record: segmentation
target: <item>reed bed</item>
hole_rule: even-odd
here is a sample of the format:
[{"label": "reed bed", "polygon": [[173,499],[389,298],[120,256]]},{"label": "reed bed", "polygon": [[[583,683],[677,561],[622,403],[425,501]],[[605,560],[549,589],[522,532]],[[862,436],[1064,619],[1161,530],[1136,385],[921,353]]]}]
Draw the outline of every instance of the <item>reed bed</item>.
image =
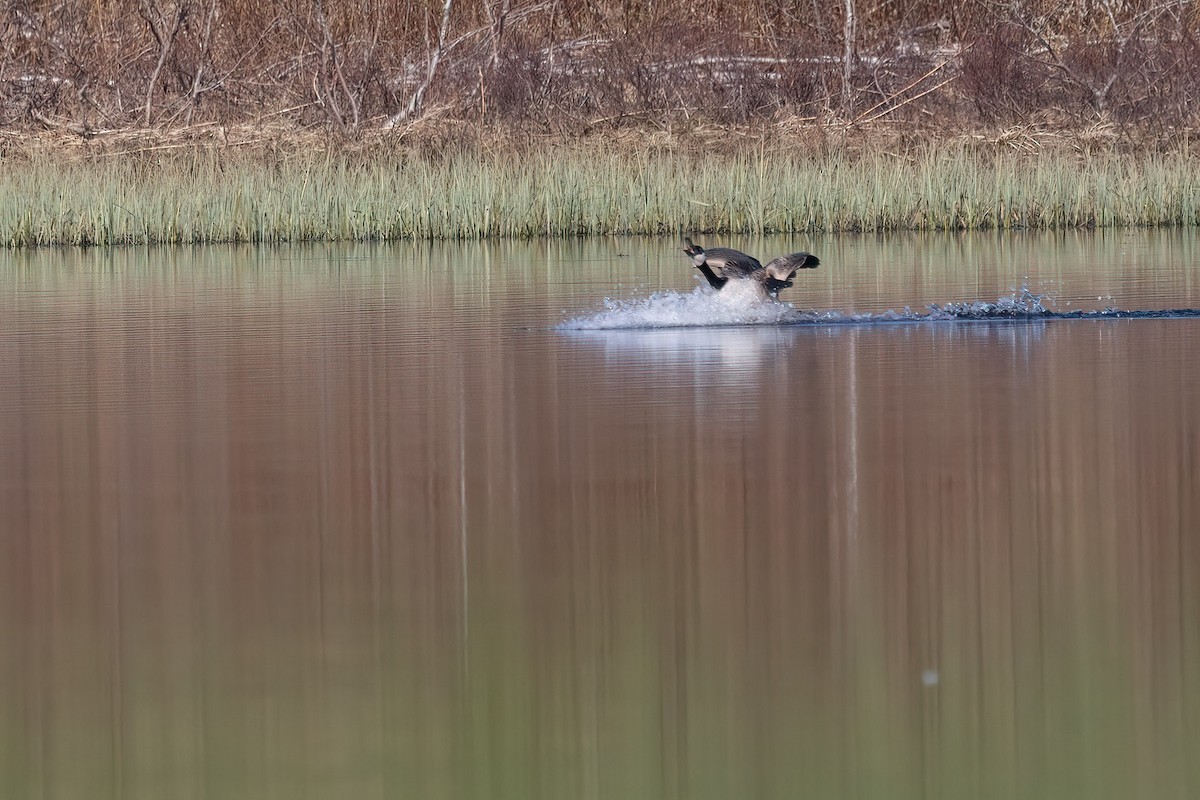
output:
[{"label": "reed bed", "polygon": [[42,157],[7,163],[0,173],[0,240],[8,246],[426,239],[634,234],[721,233],[755,234],[805,232],[1161,226],[1200,225],[1200,163],[1184,154],[1115,154],[1085,157],[1069,152],[1036,156],[945,147],[898,156],[889,154],[821,156],[759,151],[716,156],[687,153],[624,153],[577,146],[561,146],[538,152],[433,157],[349,154],[300,156],[229,155],[229,151],[197,150],[186,155],[93,157],[62,162]]}]

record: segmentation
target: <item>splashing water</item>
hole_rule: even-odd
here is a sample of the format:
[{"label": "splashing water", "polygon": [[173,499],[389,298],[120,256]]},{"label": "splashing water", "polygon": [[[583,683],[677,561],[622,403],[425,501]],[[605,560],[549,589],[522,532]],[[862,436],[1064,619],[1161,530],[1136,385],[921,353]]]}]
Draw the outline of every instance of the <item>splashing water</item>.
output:
[{"label": "splashing water", "polygon": [[691,292],[662,291],[641,299],[619,300],[605,299],[605,310],[563,322],[557,327],[561,330],[600,330],[730,326],[851,324],[896,322],[1081,319],[1164,317],[1200,317],[1200,309],[1129,311],[1111,307],[1097,311],[1059,311],[1052,295],[1034,293],[1026,284],[1014,289],[1011,294],[994,302],[974,301],[930,305],[926,311],[915,311],[908,307],[900,311],[890,310],[880,313],[847,314],[834,311],[800,311],[788,302],[765,300],[751,291],[736,291],[742,287],[731,284],[719,292],[699,286]]},{"label": "splashing water", "polygon": [[1034,293],[1027,285],[1023,284],[1018,288],[1013,288],[1011,296],[999,298],[994,304],[981,301],[950,303],[943,305],[933,304],[929,306],[929,312],[926,316],[930,319],[967,319],[1012,318],[1048,315],[1057,314],[1057,304],[1051,295]]},{"label": "splashing water", "polygon": [[566,321],[558,327],[563,330],[596,330],[749,325],[771,325],[792,324],[813,318],[813,314],[802,314],[791,304],[776,300],[764,300],[751,288],[732,283],[719,293],[707,287],[698,287],[689,293],[674,291],[656,292],[644,298],[624,300],[605,299],[603,311]]}]

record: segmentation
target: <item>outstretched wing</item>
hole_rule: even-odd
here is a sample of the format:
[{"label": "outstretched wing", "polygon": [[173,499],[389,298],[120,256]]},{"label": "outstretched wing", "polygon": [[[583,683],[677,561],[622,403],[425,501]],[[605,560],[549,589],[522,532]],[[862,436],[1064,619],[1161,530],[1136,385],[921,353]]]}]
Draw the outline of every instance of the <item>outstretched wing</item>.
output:
[{"label": "outstretched wing", "polygon": [[760,262],[751,256],[736,250],[728,248],[708,248],[704,250],[708,265],[725,278],[745,278],[763,268]]},{"label": "outstretched wing", "polygon": [[818,267],[820,263],[819,258],[806,252],[799,252],[792,254],[778,257],[769,262],[764,269],[769,276],[779,281],[788,281],[798,269],[809,269]]}]

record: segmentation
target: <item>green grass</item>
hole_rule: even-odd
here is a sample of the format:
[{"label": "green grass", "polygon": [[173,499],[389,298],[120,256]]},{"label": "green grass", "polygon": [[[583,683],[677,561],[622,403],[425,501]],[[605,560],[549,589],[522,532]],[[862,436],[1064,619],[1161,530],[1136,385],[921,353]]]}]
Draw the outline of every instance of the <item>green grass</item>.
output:
[{"label": "green grass", "polygon": [[904,155],[826,156],[754,152],[732,155],[626,153],[564,145],[535,152],[439,157],[352,155],[241,156],[230,150],[204,150],[158,158],[140,154],[55,161],[44,157],[0,160],[0,241],[9,246],[402,239],[459,239],[607,234],[754,233],[1200,225],[1200,162],[1182,155],[983,154],[960,146],[932,147]]}]

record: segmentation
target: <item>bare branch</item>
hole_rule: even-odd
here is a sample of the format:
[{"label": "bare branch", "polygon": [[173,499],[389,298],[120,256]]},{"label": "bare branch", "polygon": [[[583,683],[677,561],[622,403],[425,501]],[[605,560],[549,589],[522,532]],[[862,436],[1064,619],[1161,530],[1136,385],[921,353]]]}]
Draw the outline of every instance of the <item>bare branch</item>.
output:
[{"label": "bare branch", "polygon": [[217,15],[217,0],[210,0],[209,8],[206,17],[204,30],[199,49],[200,53],[193,79],[189,106],[185,122],[190,125],[201,93],[210,89],[219,84],[202,89],[201,86],[203,73],[208,57],[214,20]]},{"label": "bare branch", "polygon": [[853,95],[851,83],[851,79],[854,63],[854,51],[856,28],[856,14],[854,0],[844,0],[843,52],[842,103],[844,113],[848,116],[852,113],[852,103]]},{"label": "bare branch", "polygon": [[167,29],[168,14],[154,6],[150,0],[141,0],[145,18],[151,27],[151,31],[159,44],[159,57],[148,84],[144,109],[144,125],[150,125],[153,94],[163,67],[168,58],[185,15],[184,9],[181,3],[175,6],[173,24]]},{"label": "bare branch", "polygon": [[[324,9],[323,0],[314,0],[314,12],[323,37],[321,46],[322,62],[322,73],[326,69],[331,70],[350,107],[352,115],[350,129],[357,130],[360,119],[359,103],[354,93],[350,89],[345,77],[338,54],[338,46],[335,40]],[[318,93],[318,100],[327,99],[334,119],[344,131],[348,126],[345,119],[335,99],[331,96],[331,92],[326,88],[323,92]],[[314,76],[314,87],[317,80]]]},{"label": "bare branch", "polygon": [[400,122],[418,115],[422,108],[424,96],[436,76],[437,70],[444,53],[446,37],[448,29],[453,0],[444,0],[441,22],[438,31],[437,45],[429,59],[425,80],[412,95],[406,108],[386,120],[384,124],[384,129],[392,129]]}]

